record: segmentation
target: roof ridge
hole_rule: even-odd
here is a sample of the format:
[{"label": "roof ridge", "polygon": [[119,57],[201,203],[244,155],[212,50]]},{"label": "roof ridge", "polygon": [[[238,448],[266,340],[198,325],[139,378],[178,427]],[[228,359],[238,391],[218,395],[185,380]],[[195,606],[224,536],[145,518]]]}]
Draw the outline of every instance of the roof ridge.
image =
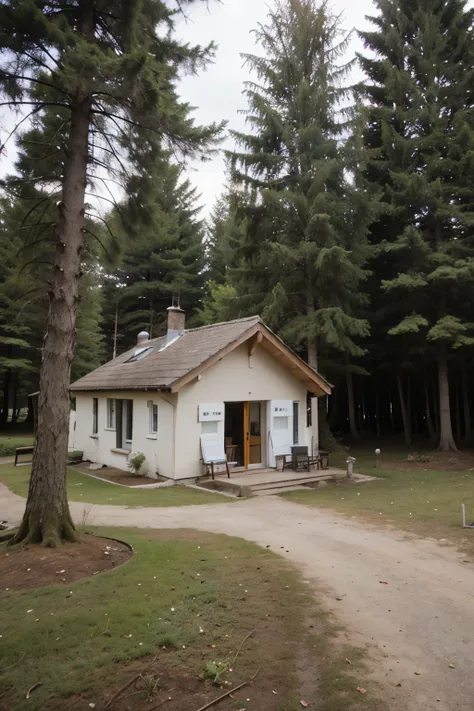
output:
[{"label": "roof ridge", "polygon": [[253,315],[255,316],[245,317],[238,319],[210,324],[202,326],[189,329],[185,329],[185,334],[193,332],[200,331],[207,329],[239,323],[255,320],[257,321],[261,321],[261,317],[258,315]]}]

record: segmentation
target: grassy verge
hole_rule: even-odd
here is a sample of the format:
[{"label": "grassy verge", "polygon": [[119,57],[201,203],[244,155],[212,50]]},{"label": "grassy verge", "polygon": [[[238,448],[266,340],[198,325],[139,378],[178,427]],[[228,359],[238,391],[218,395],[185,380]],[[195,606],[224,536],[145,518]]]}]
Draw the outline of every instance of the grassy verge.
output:
[{"label": "grassy verge", "polygon": [[[167,711],[194,710],[223,692],[204,679],[211,663],[231,661],[230,670],[222,676],[223,688],[230,688],[260,671],[255,682],[219,705],[219,711],[248,708],[264,711],[296,711],[302,697],[314,708],[331,711],[366,709],[381,711],[384,707],[364,682],[365,673],[357,652],[334,644],[336,629],[324,612],[314,607],[308,588],[286,562],[272,553],[240,539],[186,531],[141,531],[117,529],[101,529],[101,533],[126,539],[134,546],[135,555],[127,564],[112,571],[64,586],[56,585],[28,592],[0,592],[2,611],[0,659],[0,707],[13,711],[72,708],[81,711],[94,707],[102,709],[115,692],[156,657],[156,665],[147,669],[148,692],[132,690],[133,698],[112,704],[114,711],[130,708],[147,711],[164,702]],[[355,687],[366,685],[370,692],[363,699]],[[27,690],[40,681],[29,700],[25,699]],[[352,654],[352,667],[344,661],[347,655]],[[254,633],[238,651],[242,642],[253,629]],[[308,615],[313,623],[308,632]],[[150,700],[150,688],[156,689]]]},{"label": "grassy verge", "polygon": [[[216,494],[180,486],[155,489],[141,489],[125,488],[84,475],[72,469],[68,469],[68,494],[69,500],[94,504],[108,504],[130,506],[152,506],[156,507],[179,506],[196,504],[229,503],[232,499]],[[27,496],[30,474],[31,470],[29,466],[0,465],[0,481],[16,494],[25,497]]]},{"label": "grassy verge", "polygon": [[33,445],[34,441],[34,435],[0,435],[0,457],[13,456],[15,455],[15,451],[17,447],[28,446]]},{"label": "grassy verge", "polygon": [[[465,503],[470,521],[474,519],[474,471],[444,471],[427,469],[415,470],[393,470],[384,468],[383,461],[379,469],[374,469],[374,454],[356,452],[356,471],[366,475],[377,476],[378,480],[357,485],[350,483],[330,484],[326,488],[302,492],[294,492],[283,495],[287,499],[310,506],[328,507],[348,516],[357,516],[376,523],[390,524],[407,531],[411,531],[417,534],[438,539],[446,538],[461,544],[467,543],[473,550],[474,530],[468,531],[461,528],[461,504]],[[406,456],[399,452],[398,459]],[[391,460],[396,456],[392,453]]]}]

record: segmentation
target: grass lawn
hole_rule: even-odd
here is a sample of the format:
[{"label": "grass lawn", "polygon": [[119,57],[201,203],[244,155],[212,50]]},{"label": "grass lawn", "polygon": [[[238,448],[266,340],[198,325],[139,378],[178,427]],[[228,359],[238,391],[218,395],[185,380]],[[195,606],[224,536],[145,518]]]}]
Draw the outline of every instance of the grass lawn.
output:
[{"label": "grass lawn", "polygon": [[[128,563],[114,570],[76,582],[17,592],[1,590],[0,709],[13,710],[87,711],[95,706],[99,711],[127,682],[143,671],[143,677],[133,684],[109,707],[110,711],[150,711],[163,705],[169,711],[194,710],[260,671],[254,682],[218,704],[219,711],[242,709],[261,711],[297,711],[302,698],[319,711],[359,710],[382,711],[384,707],[377,688],[368,680],[360,650],[345,648],[327,614],[314,604],[309,589],[285,561],[271,552],[240,539],[188,531],[101,529],[100,534],[115,536],[131,543],[136,553]],[[208,677],[214,668],[229,670],[221,675],[222,688],[216,688]],[[369,689],[365,697],[356,691],[357,685]],[[26,692],[40,682],[27,699]],[[347,656],[353,661],[351,667],[344,661]]]},{"label": "grass lawn", "polygon": [[[90,477],[70,468],[68,472],[68,496],[70,501],[76,501],[94,504],[108,504],[130,506],[179,506],[197,504],[230,503],[233,499],[209,492],[201,491],[181,486],[150,489],[125,488]],[[31,471],[30,466],[21,466],[5,465],[0,465],[0,482],[4,483],[13,492],[23,497],[27,496],[29,480]]]},{"label": "grass lawn", "polygon": [[[461,525],[461,504],[465,502],[469,523],[474,520],[474,471],[446,471],[430,468],[430,461],[414,469],[406,470],[402,468],[406,453],[401,451],[382,454],[380,468],[375,470],[373,453],[357,450],[353,453],[356,458],[355,472],[380,477],[377,481],[356,485],[351,483],[330,484],[325,488],[304,492],[297,491],[282,495],[287,499],[310,506],[329,507],[348,516],[357,516],[376,523],[392,524],[399,528],[427,537],[446,538],[468,546],[474,551],[474,530],[462,530]],[[336,466],[343,466],[342,456],[330,461]],[[400,468],[385,468],[389,465]]]},{"label": "grass lawn", "polygon": [[33,445],[34,441],[34,436],[21,434],[17,435],[0,434],[0,457],[7,456],[14,456],[17,447],[28,446]]}]

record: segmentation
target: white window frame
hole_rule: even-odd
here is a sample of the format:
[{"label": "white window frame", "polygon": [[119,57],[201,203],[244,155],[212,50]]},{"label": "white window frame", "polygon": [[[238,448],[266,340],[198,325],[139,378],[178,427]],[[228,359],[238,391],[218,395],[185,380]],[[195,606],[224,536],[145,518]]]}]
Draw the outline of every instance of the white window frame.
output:
[{"label": "white window frame", "polygon": [[[148,433],[151,438],[156,438],[158,434],[159,423],[158,418],[159,417],[158,412],[158,404],[152,401],[148,401],[149,425],[149,431]],[[155,415],[156,411],[156,428],[154,424]]]},{"label": "white window frame", "polygon": [[99,399],[93,396],[92,401],[93,408],[92,406],[93,413],[92,414],[92,436],[97,438],[98,434],[98,430],[99,408]]},{"label": "white window frame", "polygon": [[115,399],[111,398],[107,398],[106,403],[107,403],[106,408],[106,414],[107,418],[106,425],[106,429],[114,431],[116,430],[116,404]]}]

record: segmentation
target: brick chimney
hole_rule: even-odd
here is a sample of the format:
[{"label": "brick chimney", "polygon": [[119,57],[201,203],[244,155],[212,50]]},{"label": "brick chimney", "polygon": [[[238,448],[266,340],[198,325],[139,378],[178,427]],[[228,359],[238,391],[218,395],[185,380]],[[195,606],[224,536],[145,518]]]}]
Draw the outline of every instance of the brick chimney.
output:
[{"label": "brick chimney", "polygon": [[185,312],[180,307],[172,306],[167,309],[168,316],[167,325],[167,340],[169,340],[183,334],[185,327]]}]

